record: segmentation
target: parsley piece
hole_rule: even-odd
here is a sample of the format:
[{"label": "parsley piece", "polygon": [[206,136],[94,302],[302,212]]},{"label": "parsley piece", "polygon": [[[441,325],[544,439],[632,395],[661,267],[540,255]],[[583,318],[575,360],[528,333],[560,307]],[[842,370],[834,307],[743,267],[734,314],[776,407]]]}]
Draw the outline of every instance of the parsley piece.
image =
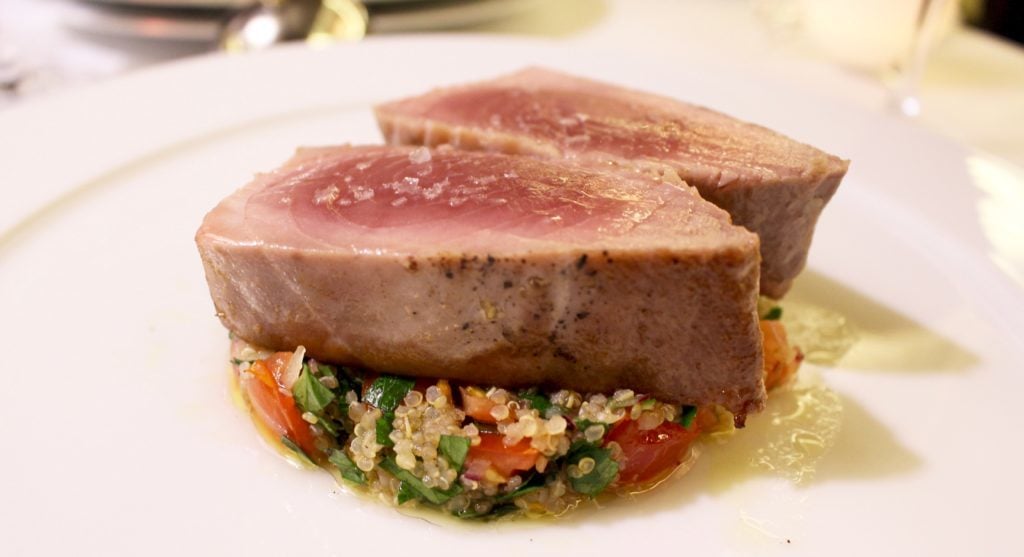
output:
[{"label": "parsley piece", "polygon": [[526,400],[530,403],[531,408],[538,410],[541,417],[547,417],[548,410],[553,406],[548,397],[538,393],[532,389],[519,392],[518,394],[519,398]]},{"label": "parsley piece", "polygon": [[377,419],[375,426],[376,439],[378,444],[385,447],[390,447],[394,445],[394,443],[390,438],[390,432],[394,429],[392,424],[394,417],[393,412],[390,412]]},{"label": "parsley piece", "polygon": [[333,450],[328,459],[330,463],[337,467],[341,475],[344,479],[357,484],[364,485],[368,482],[364,472],[357,467],[344,451],[335,449]]},{"label": "parsley piece", "polygon": [[[380,462],[380,467],[408,486],[403,502],[408,501],[412,493],[415,497],[436,505],[441,505],[462,491],[461,484],[456,484],[444,491],[428,487],[412,473],[398,466],[393,456],[389,456]],[[401,494],[402,489],[398,490]]]},{"label": "parsley piece", "polygon": [[456,471],[461,472],[463,465],[471,443],[470,438],[447,435],[441,435],[438,447],[440,451],[445,457]]},{"label": "parsley piece", "polygon": [[783,311],[780,306],[774,306],[761,318],[764,320],[773,321],[778,320],[782,317]]},{"label": "parsley piece", "polygon": [[682,411],[679,418],[679,422],[684,428],[688,428],[692,425],[697,414],[697,407],[695,406],[686,405],[682,407]]},{"label": "parsley piece", "polygon": [[418,497],[417,493],[412,488],[409,483],[403,481],[399,483],[399,487],[396,494],[396,499],[398,504],[401,505],[410,500],[417,499]]},{"label": "parsley piece", "polygon": [[298,404],[303,410],[315,413],[323,411],[337,396],[315,378],[306,364],[303,364],[302,369],[292,388],[292,392],[295,399]]},{"label": "parsley piece", "polygon": [[571,465],[577,465],[582,460],[589,457],[594,460],[595,466],[588,474],[575,478],[570,476],[569,481],[573,489],[579,493],[593,497],[599,494],[612,483],[618,474],[619,464],[611,456],[611,451],[584,441],[577,441],[572,446],[567,456],[567,462]]},{"label": "parsley piece", "polygon": [[387,375],[381,375],[370,385],[365,397],[365,401],[379,409],[385,413],[391,413],[401,402],[404,397],[413,387],[415,383],[414,380]]}]

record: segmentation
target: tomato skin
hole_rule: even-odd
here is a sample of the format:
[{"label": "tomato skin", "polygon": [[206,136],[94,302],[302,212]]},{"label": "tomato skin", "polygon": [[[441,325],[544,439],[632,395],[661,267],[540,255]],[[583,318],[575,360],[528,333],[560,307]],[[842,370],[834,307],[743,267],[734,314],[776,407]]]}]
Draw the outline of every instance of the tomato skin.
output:
[{"label": "tomato skin", "polygon": [[318,453],[314,437],[307,422],[303,420],[292,396],[284,391],[280,383],[281,374],[292,353],[281,352],[273,355],[265,360],[259,360],[252,363],[248,371],[254,376],[241,378],[241,386],[254,411],[262,423],[277,435],[287,437],[311,456]]},{"label": "tomato skin", "polygon": [[524,439],[512,446],[506,446],[503,441],[504,436],[498,433],[480,432],[481,444],[469,448],[465,466],[467,470],[479,470],[484,462],[489,463],[491,468],[503,477],[508,478],[518,471],[526,471],[534,467],[540,452],[532,447],[529,439]]},{"label": "tomato skin", "polygon": [[649,430],[640,430],[638,422],[627,418],[615,425],[606,437],[606,442],[615,442],[621,447],[625,461],[620,464],[618,485],[634,485],[647,483],[663,478],[684,461],[689,447],[699,434],[699,427],[693,423],[689,429],[675,422],[664,422],[657,427]]}]

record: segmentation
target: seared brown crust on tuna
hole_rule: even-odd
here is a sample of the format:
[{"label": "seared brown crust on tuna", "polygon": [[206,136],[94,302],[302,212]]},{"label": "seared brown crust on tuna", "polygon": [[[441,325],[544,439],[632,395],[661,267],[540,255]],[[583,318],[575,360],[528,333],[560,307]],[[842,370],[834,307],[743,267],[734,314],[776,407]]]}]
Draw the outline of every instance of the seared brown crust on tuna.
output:
[{"label": "seared brown crust on tuna", "polygon": [[[440,377],[507,386],[541,385],[605,392],[628,387],[678,404],[720,404],[739,414],[759,410],[763,406],[762,357],[756,311],[759,258],[756,236],[729,224],[727,214],[702,201],[686,186],[644,183],[648,179],[590,172],[559,163],[491,154],[434,151],[426,163],[410,149],[390,147],[343,147],[309,151],[230,196],[208,215],[196,236],[214,303],[224,325],[249,342],[287,351],[301,344],[316,358],[409,375]],[[489,199],[524,200],[471,207],[449,203],[461,192],[455,185],[494,176],[506,177],[488,185]],[[396,205],[391,185],[417,175],[417,187],[400,189],[406,201]],[[562,198],[562,177],[585,196]],[[630,217],[631,226],[616,228],[620,214]],[[365,172],[355,170],[369,160],[379,161]],[[351,192],[364,200],[346,205]],[[585,213],[578,213],[578,202],[590,203]],[[376,227],[361,219],[372,214]],[[433,187],[445,178],[448,189]]]},{"label": "seared brown crust on tuna", "polygon": [[398,144],[452,145],[462,149],[494,151],[566,159],[585,164],[619,164],[647,170],[668,166],[701,192],[702,197],[729,211],[735,223],[759,234],[762,248],[761,292],[767,295],[781,298],[804,266],[817,218],[847,171],[848,162],[764,128],[705,108],[663,97],[537,68],[531,68],[489,81],[435,90],[420,96],[383,104],[376,108],[377,119],[386,141]]}]

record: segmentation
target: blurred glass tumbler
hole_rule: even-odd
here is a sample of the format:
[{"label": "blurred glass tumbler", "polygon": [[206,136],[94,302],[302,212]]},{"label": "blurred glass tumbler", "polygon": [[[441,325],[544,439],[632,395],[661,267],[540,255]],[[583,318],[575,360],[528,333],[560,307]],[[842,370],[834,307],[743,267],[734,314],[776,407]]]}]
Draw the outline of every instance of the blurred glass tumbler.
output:
[{"label": "blurred glass tumbler", "polygon": [[917,47],[915,43],[932,37],[924,37],[924,23],[933,16],[933,11],[946,11],[938,4],[946,4],[945,0],[803,0],[803,31],[808,39],[826,56],[840,63],[868,72],[879,73],[895,69],[905,69]]}]

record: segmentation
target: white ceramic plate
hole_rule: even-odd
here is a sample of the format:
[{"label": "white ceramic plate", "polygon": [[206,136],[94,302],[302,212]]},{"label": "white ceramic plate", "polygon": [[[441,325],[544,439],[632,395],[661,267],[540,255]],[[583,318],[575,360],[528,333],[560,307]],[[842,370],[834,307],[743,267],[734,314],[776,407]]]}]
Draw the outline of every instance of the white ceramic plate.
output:
[{"label": "white ceramic plate", "polygon": [[[161,68],[30,103],[0,114],[0,436],[0,554],[339,555],[399,550],[428,555],[696,553],[718,555],[1008,554],[1018,548],[1017,504],[1022,498],[1020,393],[1024,391],[1024,297],[1018,284],[1022,255],[1020,172],[897,121],[789,87],[767,76],[737,71],[723,61],[681,54],[672,59],[640,59],[534,43],[463,38],[406,38],[312,51],[290,48],[244,57],[213,56]],[[807,365],[802,373],[824,385],[779,395],[741,436],[707,450],[691,474],[652,494],[559,521],[455,527],[408,517],[344,492],[324,473],[296,469],[264,444],[228,394],[227,335],[214,316],[192,237],[204,213],[254,173],[278,165],[299,145],[379,141],[369,105],[440,84],[489,76],[530,63],[541,63],[703,103],[772,127],[854,160],[850,174],[822,218],[809,265],[789,300],[793,310],[845,315],[860,339],[837,365]],[[793,418],[804,391],[842,404]],[[798,484],[788,457],[808,463],[816,472]],[[814,430],[832,447],[824,451],[812,443]]]}]

